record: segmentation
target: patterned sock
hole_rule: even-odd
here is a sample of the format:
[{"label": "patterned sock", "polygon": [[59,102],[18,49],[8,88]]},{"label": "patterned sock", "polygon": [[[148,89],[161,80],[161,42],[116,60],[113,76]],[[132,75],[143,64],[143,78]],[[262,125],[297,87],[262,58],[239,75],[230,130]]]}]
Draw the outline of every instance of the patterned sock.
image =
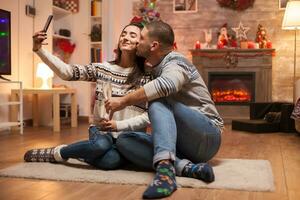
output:
[{"label": "patterned sock", "polygon": [[26,152],[24,156],[24,161],[29,162],[50,162],[55,163],[56,161],[54,157],[54,151],[55,147],[50,148],[34,149],[33,149]]},{"label": "patterned sock", "polygon": [[60,149],[68,145],[58,145],[60,146],[48,148],[34,149],[27,151],[24,156],[24,161],[29,162],[49,162],[53,163],[67,161],[61,157],[60,153]]},{"label": "patterned sock", "polygon": [[171,195],[177,188],[177,186],[175,178],[175,170],[173,164],[168,160],[163,160],[158,163],[156,170],[156,174],[153,181],[146,190],[143,195],[144,200],[145,199],[150,199],[163,198]]},{"label": "patterned sock", "polygon": [[199,164],[188,163],[184,168],[182,172],[182,176],[187,177],[189,177],[199,179],[209,183],[214,181],[215,177],[214,178],[214,173],[212,168],[209,164],[205,163],[197,163]]}]

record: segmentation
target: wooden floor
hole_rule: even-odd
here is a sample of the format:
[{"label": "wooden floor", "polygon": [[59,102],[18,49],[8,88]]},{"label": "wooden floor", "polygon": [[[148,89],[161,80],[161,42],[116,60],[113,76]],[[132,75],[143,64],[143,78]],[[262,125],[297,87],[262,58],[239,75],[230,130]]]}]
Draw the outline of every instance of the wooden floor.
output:
[{"label": "wooden floor", "polygon": [[[215,200],[219,199],[226,200],[300,200],[300,135],[296,134],[281,133],[263,134],[253,134],[242,132],[232,131],[230,126],[227,126],[223,137],[221,149],[216,157],[220,158],[266,159],[270,161],[272,166],[275,182],[276,192],[253,192],[229,190],[199,189],[179,188],[172,196],[166,199],[190,200],[198,199],[205,200]],[[141,195],[147,186],[119,185],[92,183],[63,182],[38,180],[7,178],[0,178],[0,200],[23,199],[34,200],[38,199],[47,200],[61,199],[80,200],[84,199],[119,200],[141,199]],[[78,129],[63,128],[61,133],[53,133],[50,128],[26,128],[23,136],[19,135],[18,132],[9,133],[5,132],[0,132],[0,169],[2,169],[16,164],[22,162],[24,152],[31,148],[52,146],[64,143],[70,143],[87,137],[88,124],[81,124]]]}]

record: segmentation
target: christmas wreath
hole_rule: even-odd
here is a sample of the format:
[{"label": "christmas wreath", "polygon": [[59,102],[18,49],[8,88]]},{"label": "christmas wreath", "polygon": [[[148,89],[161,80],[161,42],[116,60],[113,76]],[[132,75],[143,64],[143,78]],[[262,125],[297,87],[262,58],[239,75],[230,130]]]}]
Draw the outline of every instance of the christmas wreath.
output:
[{"label": "christmas wreath", "polygon": [[225,7],[230,8],[236,10],[240,10],[238,11],[244,10],[248,8],[253,6],[255,0],[217,0],[217,1],[220,5],[221,7]]}]

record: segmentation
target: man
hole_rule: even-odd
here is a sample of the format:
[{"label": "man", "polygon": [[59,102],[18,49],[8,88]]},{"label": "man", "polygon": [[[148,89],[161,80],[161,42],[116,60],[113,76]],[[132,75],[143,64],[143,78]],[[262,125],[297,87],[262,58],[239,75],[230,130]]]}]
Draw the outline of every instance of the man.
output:
[{"label": "man", "polygon": [[[106,110],[112,113],[127,106],[148,101],[149,103],[149,117],[151,122],[154,153],[153,160],[153,165],[156,170],[156,175],[152,183],[143,194],[143,198],[149,199],[154,198],[162,198],[170,195],[177,189],[174,164],[178,175],[197,178],[209,182],[214,181],[214,176],[212,168],[207,163],[193,164],[187,160],[182,160],[176,157],[176,152],[180,153],[180,158],[186,158],[194,162],[205,162],[211,159],[218,151],[221,141],[221,130],[223,127],[223,121],[220,117],[216,109],[205,84],[197,70],[184,56],[173,51],[174,33],[171,27],[167,24],[161,21],[155,21],[146,25],[141,32],[141,38],[138,47],[137,54],[146,58],[147,64],[151,66],[152,72],[155,79],[137,90],[123,97],[109,99],[105,103]],[[134,162],[134,158],[129,155],[128,159]]]}]

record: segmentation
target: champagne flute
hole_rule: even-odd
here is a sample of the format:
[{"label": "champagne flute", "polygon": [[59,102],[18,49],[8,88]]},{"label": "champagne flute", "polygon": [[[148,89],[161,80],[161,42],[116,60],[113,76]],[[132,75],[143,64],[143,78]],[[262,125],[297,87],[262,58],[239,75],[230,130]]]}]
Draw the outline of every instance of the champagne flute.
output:
[{"label": "champagne flute", "polygon": [[[104,98],[106,100],[112,97],[112,86],[110,81],[106,81],[108,82],[102,82],[102,86]],[[105,112],[104,117],[105,119],[109,120],[110,110],[109,113]]]}]

